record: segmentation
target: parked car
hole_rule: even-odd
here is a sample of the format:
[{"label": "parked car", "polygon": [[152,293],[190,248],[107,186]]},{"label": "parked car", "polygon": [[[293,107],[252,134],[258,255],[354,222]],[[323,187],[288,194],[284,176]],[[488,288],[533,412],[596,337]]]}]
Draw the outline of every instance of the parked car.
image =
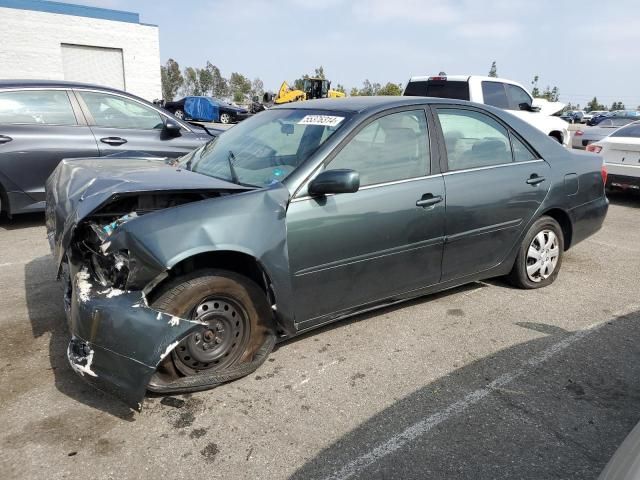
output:
[{"label": "parked car", "polygon": [[277,341],[351,315],[481,279],[506,275],[515,286],[528,289],[549,286],[558,275],[565,251],[600,229],[608,208],[599,156],[571,152],[527,123],[501,109],[456,100],[412,97],[354,97],[291,103],[263,111],[181,159],[176,168],[157,162],[64,161],[47,183],[47,228],[57,266],[64,282],[64,298],[72,339],[67,353],[73,369],[96,386],[116,394],[137,409],[146,391],[167,392],[204,389],[252,373],[265,359]]},{"label": "parked car", "polygon": [[211,122],[219,122],[224,124],[235,123],[248,117],[250,114],[247,109],[238,107],[216,98],[203,96],[189,96],[174,102],[165,102],[164,108],[175,115],[178,118],[188,120]]},{"label": "parked car", "polygon": [[152,155],[162,157],[178,157],[200,146],[212,138],[205,130],[182,122],[141,98],[107,87],[62,81],[2,80],[0,84],[0,209],[10,216],[26,212],[43,211],[45,204],[45,181],[63,158],[95,157],[134,152],[138,155]]},{"label": "parked car", "polygon": [[570,111],[567,111],[558,116],[563,120],[570,124],[574,123],[575,121],[575,119],[574,112]]},{"label": "parked car", "polygon": [[606,118],[631,118],[635,120],[640,119],[640,112],[633,110],[615,110],[617,111],[606,112],[599,115],[595,116],[587,123],[589,126],[593,126],[597,125]]},{"label": "parked car", "polygon": [[578,149],[585,149],[590,144],[598,141],[609,135],[616,129],[635,121],[632,117],[606,117],[595,126],[578,130],[574,132],[572,142],[572,147]]},{"label": "parked car", "polygon": [[564,108],[565,104],[557,102],[549,102],[543,99],[534,98],[517,82],[500,78],[469,75],[441,76],[424,76],[412,77],[407,84],[404,92],[404,96],[422,96],[468,100],[489,105],[507,110],[540,130],[569,149],[570,143],[570,136],[567,122],[553,115]]},{"label": "parked car", "polygon": [[608,136],[597,142],[587,145],[586,151],[599,154],[604,158],[604,164],[609,174],[607,182],[607,188],[616,188],[640,190],[640,121],[636,121],[616,130]]}]

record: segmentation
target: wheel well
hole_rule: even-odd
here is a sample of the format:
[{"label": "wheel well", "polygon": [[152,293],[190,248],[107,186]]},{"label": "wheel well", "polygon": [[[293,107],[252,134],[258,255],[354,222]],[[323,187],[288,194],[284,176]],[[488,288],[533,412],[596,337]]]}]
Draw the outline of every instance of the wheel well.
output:
[{"label": "wheel well", "polygon": [[554,208],[544,212],[544,214],[553,218],[558,222],[561,227],[563,233],[564,239],[564,249],[565,251],[569,249],[571,245],[572,237],[572,233],[573,227],[569,215],[564,211],[558,208]]},{"label": "wheel well", "polygon": [[169,276],[167,280],[204,268],[218,268],[235,272],[244,276],[255,282],[266,294],[271,305],[275,303],[274,294],[271,287],[271,281],[267,273],[257,260],[252,256],[240,252],[228,251],[217,251],[201,253],[183,260],[174,266],[169,272]]},{"label": "wheel well", "polygon": [[559,131],[551,131],[549,134],[549,136],[555,138],[558,142],[562,144],[563,142],[563,134]]},{"label": "wheel well", "polygon": [[10,206],[8,196],[5,189],[2,184],[1,182],[0,185],[0,214],[4,211],[6,212],[9,217],[10,214]]}]

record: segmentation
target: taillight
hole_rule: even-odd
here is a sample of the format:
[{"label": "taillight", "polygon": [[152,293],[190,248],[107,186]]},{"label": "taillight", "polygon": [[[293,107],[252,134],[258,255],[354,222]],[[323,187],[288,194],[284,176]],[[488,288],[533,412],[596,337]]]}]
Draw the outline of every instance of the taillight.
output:
[{"label": "taillight", "polygon": [[585,133],[581,130],[577,130],[574,134],[576,136],[581,136]]},{"label": "taillight", "polygon": [[603,164],[601,168],[601,174],[603,182],[606,185],[608,173],[605,164]]},{"label": "taillight", "polygon": [[594,153],[600,153],[602,150],[602,146],[597,145],[593,144],[591,144],[587,146],[586,151]]}]

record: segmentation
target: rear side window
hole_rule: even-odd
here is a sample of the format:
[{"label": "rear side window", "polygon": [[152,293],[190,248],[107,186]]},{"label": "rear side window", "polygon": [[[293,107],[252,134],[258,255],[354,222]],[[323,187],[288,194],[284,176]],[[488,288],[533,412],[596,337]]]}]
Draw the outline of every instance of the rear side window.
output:
[{"label": "rear side window", "polygon": [[609,136],[613,137],[640,138],[640,124],[635,123],[619,129],[614,132]]},{"label": "rear side window", "polygon": [[0,124],[31,124],[54,125],[77,125],[76,120],[67,92],[63,90],[26,90],[22,91],[14,91],[0,92]]},{"label": "rear side window", "polygon": [[513,153],[513,160],[516,162],[522,162],[534,160],[539,158],[530,151],[518,138],[511,134],[511,141]]},{"label": "rear side window", "polygon": [[493,106],[504,109],[509,109],[509,104],[504,86],[504,84],[500,82],[494,82],[485,81],[481,82],[484,101],[485,104]]},{"label": "rear side window", "polygon": [[[509,109],[514,110],[520,110],[520,104],[525,103],[529,105],[532,105],[532,100],[528,93],[520,87],[515,85],[509,84],[505,84],[510,105]],[[575,111],[574,115],[578,113]]]},{"label": "rear side window", "polygon": [[164,125],[160,114],[153,109],[133,100],[117,96],[104,93],[88,92],[79,92],[87,107],[93,117],[95,125],[99,127],[147,130],[157,129],[161,129]]},{"label": "rear side window", "polygon": [[391,114],[375,120],[358,132],[330,163],[328,169],[353,169],[359,173],[362,186],[370,185],[418,177],[427,175],[429,171],[429,149],[426,118],[423,110],[416,110]]},{"label": "rear side window", "polygon": [[508,130],[499,123],[487,115],[474,111],[459,109],[437,109],[437,114],[441,125],[445,143],[449,170],[461,170],[503,164],[513,162]]}]

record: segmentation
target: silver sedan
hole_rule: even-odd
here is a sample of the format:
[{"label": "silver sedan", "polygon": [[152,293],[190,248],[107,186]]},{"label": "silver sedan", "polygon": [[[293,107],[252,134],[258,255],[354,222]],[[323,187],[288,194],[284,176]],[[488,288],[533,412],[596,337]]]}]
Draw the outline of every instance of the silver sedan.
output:
[{"label": "silver sedan", "polygon": [[603,120],[596,126],[588,127],[578,130],[573,134],[572,141],[572,147],[576,149],[585,149],[590,144],[598,141],[609,135],[615,130],[632,122],[637,120],[637,118],[629,117],[611,117]]}]

